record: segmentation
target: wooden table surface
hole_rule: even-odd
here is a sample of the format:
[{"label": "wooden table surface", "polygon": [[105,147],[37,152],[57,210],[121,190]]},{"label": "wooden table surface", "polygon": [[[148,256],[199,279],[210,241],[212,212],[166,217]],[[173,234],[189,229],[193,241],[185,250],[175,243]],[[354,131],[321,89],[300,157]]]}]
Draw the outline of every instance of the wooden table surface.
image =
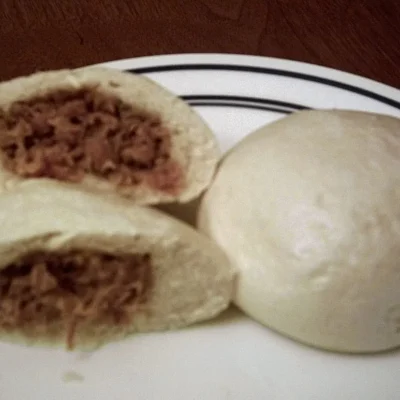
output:
[{"label": "wooden table surface", "polygon": [[1,0],[0,8],[0,79],[5,79],[39,70],[81,66],[110,60],[155,54],[201,52],[235,53],[271,56],[309,62],[339,69],[365,76],[385,83],[400,88],[400,0],[394,0],[159,0]]}]

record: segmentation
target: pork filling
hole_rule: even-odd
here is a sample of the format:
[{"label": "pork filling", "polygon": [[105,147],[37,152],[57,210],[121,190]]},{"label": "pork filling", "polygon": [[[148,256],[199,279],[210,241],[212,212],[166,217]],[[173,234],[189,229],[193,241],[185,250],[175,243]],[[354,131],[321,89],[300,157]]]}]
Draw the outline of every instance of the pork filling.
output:
[{"label": "pork filling", "polygon": [[47,177],[65,181],[80,182],[87,173],[106,179],[120,186],[145,184],[154,189],[172,194],[179,192],[183,182],[183,174],[180,165],[171,156],[171,134],[162,124],[157,116],[146,114],[122,102],[117,98],[103,93],[94,88],[86,88],[76,91],[59,90],[48,95],[14,103],[7,113],[0,111],[0,152],[4,167],[19,176],[29,178]]},{"label": "pork filling", "polygon": [[28,254],[0,271],[0,329],[12,332],[18,329],[28,335],[47,335],[52,332],[59,335],[60,329],[65,330],[67,346],[71,350],[74,346],[74,336],[79,326],[110,326],[130,324],[137,309],[143,309],[149,300],[153,282],[151,259],[149,254],[124,255],[118,256],[95,252],[72,251],[68,253],[56,253],[40,252]]}]

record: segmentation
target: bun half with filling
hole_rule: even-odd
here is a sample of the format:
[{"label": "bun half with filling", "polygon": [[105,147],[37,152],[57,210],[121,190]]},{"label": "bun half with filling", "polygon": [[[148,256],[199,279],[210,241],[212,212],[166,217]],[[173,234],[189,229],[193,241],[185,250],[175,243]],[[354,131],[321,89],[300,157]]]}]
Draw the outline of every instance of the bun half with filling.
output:
[{"label": "bun half with filling", "polygon": [[24,181],[19,188],[0,197],[0,338],[31,344],[67,344],[68,348],[92,348],[132,333],[176,329],[214,317],[228,306],[233,292],[234,272],[222,251],[204,236],[188,226],[155,210],[132,205],[130,201],[117,196],[111,196],[105,199],[61,183]]},{"label": "bun half with filling", "polygon": [[88,190],[105,194],[116,192],[123,196],[131,198],[138,204],[153,204],[169,202],[186,202],[198,196],[209,184],[213,176],[219,156],[219,151],[215,137],[202,119],[183,101],[161,86],[142,76],[103,67],[88,67],[80,69],[40,72],[30,76],[17,78],[0,84],[0,192],[14,189],[25,179],[57,180]]}]

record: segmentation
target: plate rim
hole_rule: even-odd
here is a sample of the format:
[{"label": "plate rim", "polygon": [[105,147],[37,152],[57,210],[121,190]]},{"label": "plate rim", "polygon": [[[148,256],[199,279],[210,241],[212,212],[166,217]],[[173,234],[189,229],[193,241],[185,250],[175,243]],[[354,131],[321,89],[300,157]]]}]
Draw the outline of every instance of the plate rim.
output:
[{"label": "plate rim", "polygon": [[[195,65],[196,68],[210,64],[214,66],[222,66],[226,64],[231,67],[237,68],[254,69],[273,69],[282,70],[290,74],[308,75],[317,79],[316,83],[325,83],[317,80],[325,80],[335,82],[343,85],[354,86],[362,91],[367,91],[371,92],[379,97],[386,97],[389,101],[384,103],[399,110],[400,108],[400,90],[394,87],[372,79],[355,74],[332,68],[300,61],[271,57],[226,53],[178,53],[176,54],[166,54],[138,57],[126,58],[94,64],[91,66],[100,66],[148,74],[155,72],[163,72],[173,66],[181,66],[185,64]],[[378,100],[372,96],[373,100]],[[176,69],[179,73],[180,68]],[[395,105],[389,103],[396,103]]]}]

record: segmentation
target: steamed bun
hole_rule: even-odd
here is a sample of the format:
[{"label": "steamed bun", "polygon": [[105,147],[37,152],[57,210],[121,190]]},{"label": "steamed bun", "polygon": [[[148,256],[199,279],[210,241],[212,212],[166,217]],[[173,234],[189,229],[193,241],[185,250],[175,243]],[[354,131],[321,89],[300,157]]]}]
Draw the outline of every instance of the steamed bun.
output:
[{"label": "steamed bun", "polygon": [[214,182],[202,201],[198,222],[199,227],[219,244],[239,271],[235,303],[246,313],[261,323],[303,343],[329,350],[347,352],[375,352],[400,346],[400,120],[392,117],[353,111],[302,111],[268,125],[251,134],[232,149],[224,159]]}]

